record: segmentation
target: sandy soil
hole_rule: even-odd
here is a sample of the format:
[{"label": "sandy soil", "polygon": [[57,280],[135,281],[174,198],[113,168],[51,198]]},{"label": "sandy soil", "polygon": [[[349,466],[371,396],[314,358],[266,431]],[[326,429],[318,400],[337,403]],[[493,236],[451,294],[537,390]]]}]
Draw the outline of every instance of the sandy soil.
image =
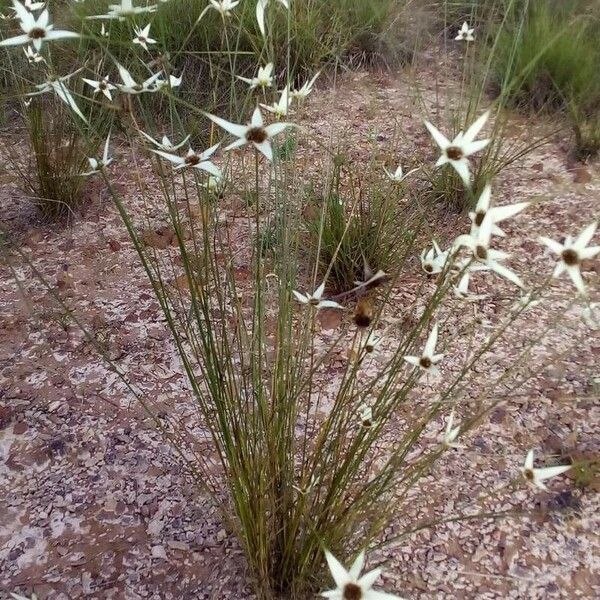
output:
[{"label": "sandy soil", "polygon": [[[29,284],[26,299],[21,296],[4,262],[0,272],[0,495],[0,597],[15,590],[54,600],[77,598],[251,598],[242,556],[237,542],[229,537],[210,505],[200,496],[171,450],[114,373],[103,364],[77,325],[62,313],[43,286]],[[413,599],[592,598],[600,597],[599,478],[594,474],[586,488],[575,486],[574,476],[554,480],[551,493],[537,493],[524,488],[495,496],[485,505],[488,510],[518,509],[529,513],[519,518],[452,523],[407,538],[373,554],[373,560],[386,562],[381,587]],[[512,480],[530,446],[558,460],[599,455],[600,334],[581,323],[581,306],[570,307],[570,282],[554,282],[553,292],[486,361],[464,402],[476,401],[489,378],[501,373],[506,360],[541,325],[561,315],[560,327],[546,338],[535,359],[544,363],[575,340],[581,340],[566,359],[542,371],[519,390],[493,389],[493,394],[508,396],[484,425],[465,439],[466,449],[448,454],[419,487],[415,500],[388,530],[389,537],[418,518],[451,516],[460,507]],[[157,303],[114,208],[99,183],[92,190],[90,204],[69,229],[35,225],[13,180],[4,177],[0,201],[3,226],[17,233],[21,248],[46,278],[52,289],[68,302],[130,379],[167,410],[185,415],[190,409],[190,397]],[[500,176],[494,191],[499,203],[536,199],[537,203],[505,227],[511,267],[519,272],[548,273],[553,261],[534,240],[540,233],[559,239],[599,217],[600,181],[598,165],[574,166],[567,155],[567,140],[559,135]],[[330,135],[332,122],[354,165],[369,160],[410,166],[415,154],[435,158],[432,142],[424,132],[406,78],[359,73],[344,75],[337,89],[320,91],[311,98],[302,119],[306,126],[324,137]],[[481,318],[492,322],[515,289],[482,279],[477,290],[492,296],[481,309]],[[585,275],[594,298],[598,300],[598,261],[587,265]],[[513,136],[530,135],[530,122],[515,116]],[[461,316],[444,323],[444,332],[456,342]],[[316,146],[308,141],[299,146],[299,160],[311,161]],[[28,265],[14,257],[12,264],[20,276],[33,282]],[[459,367],[459,352],[443,364],[448,373]],[[421,278],[417,261],[406,280]],[[444,424],[432,424],[431,436],[435,437]],[[121,175],[120,188],[127,191],[127,175]],[[139,200],[132,192],[127,198],[134,207]],[[236,208],[225,206],[224,219]]]}]

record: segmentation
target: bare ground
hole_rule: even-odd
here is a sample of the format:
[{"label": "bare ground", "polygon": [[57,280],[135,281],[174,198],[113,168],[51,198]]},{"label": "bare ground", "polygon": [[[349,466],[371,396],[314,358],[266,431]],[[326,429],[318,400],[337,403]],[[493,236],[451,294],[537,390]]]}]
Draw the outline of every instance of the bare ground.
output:
[{"label": "bare ground", "polygon": [[[44,287],[30,285],[23,299],[4,264],[0,272],[0,488],[4,506],[0,514],[0,590],[36,593],[40,599],[97,598],[251,598],[241,550],[186,475],[172,451],[115,374],[106,368],[77,325],[63,315]],[[599,481],[593,474],[589,486],[577,487],[573,476],[554,480],[550,494],[523,488],[495,495],[484,505],[488,511],[514,509],[529,513],[518,518],[451,523],[411,536],[374,553],[373,560],[386,562],[382,588],[413,598],[596,598],[600,596]],[[419,488],[410,507],[387,532],[390,537],[424,516],[446,517],[513,479],[529,447],[556,458],[597,456],[600,429],[598,396],[600,336],[581,322],[581,306],[572,306],[569,281],[554,282],[552,296],[530,314],[483,365],[478,386],[467,392],[465,402],[475,402],[491,378],[501,373],[506,360],[539,326],[560,316],[560,327],[544,339],[535,359],[546,363],[574,341],[579,341],[566,358],[542,371],[519,390],[495,388],[493,393],[507,397],[486,422],[465,440],[466,449],[448,454]],[[55,291],[70,304],[131,380],[168,411],[184,415],[190,411],[190,398],[156,301],[118,217],[99,184],[88,207],[70,229],[30,225],[23,198],[5,178],[0,208],[4,225],[18,232],[22,250],[33,260]],[[541,234],[559,239],[599,217],[600,182],[598,165],[574,166],[567,156],[568,141],[559,135],[502,175],[493,193],[500,203],[537,199],[537,203],[505,227],[511,267],[521,273],[547,274],[553,261],[534,240]],[[346,75],[336,90],[326,90],[312,96],[302,120],[308,129],[339,139],[353,164],[374,160],[392,166],[399,158],[409,168],[417,153],[434,159],[434,149],[419,120],[421,112],[410,96],[406,79],[360,73]],[[476,287],[492,297],[480,307],[480,318],[496,323],[501,307],[516,297],[513,288],[481,279]],[[586,266],[585,276],[594,299],[598,300],[598,261]],[[445,321],[442,331],[457,342],[463,316]],[[309,142],[300,145],[299,159],[310,165],[317,149]],[[513,135],[530,135],[530,122],[515,116]],[[444,373],[460,368],[460,350],[443,362]],[[457,217],[449,218],[439,237],[456,235]],[[27,266],[13,258],[18,274],[34,282]],[[398,290],[397,303],[411,296],[410,287]],[[236,206],[223,206],[224,218],[235,217]],[[405,284],[422,276],[416,263]],[[434,440],[443,424],[433,424],[430,434]],[[132,191],[127,198],[134,207],[139,200]],[[323,322],[323,337],[335,325]],[[127,192],[127,175],[122,175],[121,188]],[[398,422],[406,424],[407,414],[398,414]]]}]

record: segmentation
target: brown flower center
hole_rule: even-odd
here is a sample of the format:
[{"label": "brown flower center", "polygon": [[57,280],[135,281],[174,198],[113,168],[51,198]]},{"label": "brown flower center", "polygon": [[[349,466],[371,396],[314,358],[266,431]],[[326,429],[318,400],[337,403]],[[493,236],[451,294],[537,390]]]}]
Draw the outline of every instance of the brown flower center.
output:
[{"label": "brown flower center", "polygon": [[196,154],[192,154],[185,157],[184,160],[186,165],[191,166],[197,165],[200,161],[200,159]]},{"label": "brown flower center", "polygon": [[476,213],[474,221],[477,226],[480,227],[486,215],[486,211],[481,211]]},{"label": "brown flower center", "polygon": [[428,273],[432,273],[433,271],[433,266],[429,263],[427,263],[423,265],[423,269]]},{"label": "brown flower center", "polygon": [[45,37],[46,35],[46,30],[42,28],[34,28],[29,31],[29,34],[28,34],[31,39],[40,39]]},{"label": "brown flower center", "polygon": [[463,150],[459,147],[455,146],[451,146],[446,149],[446,154],[449,159],[454,160],[460,160],[464,155]]},{"label": "brown flower center", "polygon": [[361,328],[365,328],[369,327],[372,321],[371,316],[367,314],[361,312],[354,315],[354,322],[356,326]]},{"label": "brown flower center", "polygon": [[534,474],[532,469],[525,469],[524,471],[524,475],[527,480],[532,481],[534,480]]},{"label": "brown flower center", "polygon": [[363,596],[362,590],[360,586],[354,583],[348,583],[344,586],[343,593],[343,600],[360,600]]},{"label": "brown flower center", "polygon": [[430,358],[426,357],[422,357],[419,362],[420,366],[424,369],[428,369],[432,366],[432,362]]},{"label": "brown flower center", "polygon": [[475,249],[475,255],[478,259],[482,260],[486,260],[488,256],[487,248],[483,246],[479,245],[477,245]]},{"label": "brown flower center", "polygon": [[99,89],[101,90],[103,90],[107,89],[107,82],[104,80],[99,83]]},{"label": "brown flower center", "polygon": [[561,255],[563,261],[566,265],[571,266],[577,265],[579,262],[579,255],[575,250],[571,249],[564,249]]},{"label": "brown flower center", "polygon": [[260,127],[252,127],[246,132],[246,137],[247,141],[259,144],[267,140],[268,135],[264,128]]},{"label": "brown flower center", "polygon": [[308,303],[313,306],[318,306],[320,302],[320,300],[316,298],[310,298]]}]

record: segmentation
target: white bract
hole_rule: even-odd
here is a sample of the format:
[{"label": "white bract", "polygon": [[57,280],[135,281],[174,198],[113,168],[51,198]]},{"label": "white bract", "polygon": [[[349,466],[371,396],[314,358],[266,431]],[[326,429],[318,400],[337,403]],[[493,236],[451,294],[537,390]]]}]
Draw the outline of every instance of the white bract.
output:
[{"label": "white bract", "polygon": [[26,95],[31,96],[39,95],[43,93],[52,92],[75,112],[83,121],[87,123],[87,120],[77,105],[71,93],[64,83],[77,73],[82,69],[78,70],[65,76],[59,78],[51,77],[41,84],[37,84],[36,87],[38,91],[29,93]]},{"label": "white bract", "polygon": [[108,77],[104,77],[104,78],[98,81],[93,80],[84,78],[81,79],[94,89],[94,95],[99,92],[105,95],[108,99],[112,101],[111,91],[117,89],[115,85],[111,84],[108,79]]},{"label": "white bract", "polygon": [[213,115],[205,113],[208,118],[227,131],[239,139],[226,147],[225,150],[229,150],[240,147],[250,143],[270,161],[274,160],[270,139],[283,131],[292,124],[287,123],[274,123],[265,127],[262,116],[258,107],[256,107],[252,115],[250,124],[246,125],[235,124]]},{"label": "white bract", "polygon": [[522,474],[529,484],[542,490],[547,491],[548,489],[544,482],[546,480],[550,478],[561,474],[567,471],[571,468],[571,465],[567,465],[539,468],[534,468],[534,452],[532,448],[528,453],[521,471]]},{"label": "white bract", "polygon": [[114,159],[108,156],[109,147],[110,139],[110,133],[109,133],[105,142],[102,159],[88,158],[89,165],[91,170],[80,175],[87,176],[100,172],[104,168],[108,167],[112,163]]},{"label": "white bract", "polygon": [[135,95],[147,92],[153,92],[157,91],[156,83],[161,75],[160,72],[153,75],[141,83],[137,83],[126,68],[119,64],[117,64],[119,74],[123,83],[121,84],[116,84],[119,90],[124,93]]},{"label": "white bract", "polygon": [[43,9],[45,5],[45,2],[35,2],[32,0],[24,0],[24,5],[26,9],[32,12],[35,11]]},{"label": "white bract", "polygon": [[320,75],[321,71],[318,71],[313,77],[310,81],[304,83],[301,88],[292,90],[290,92],[290,98],[299,102],[307,98],[312,92],[314,84],[316,80]]},{"label": "white bract", "polygon": [[13,0],[13,8],[19,20],[20,27],[25,33],[0,41],[0,46],[22,45],[31,43],[38,52],[41,50],[43,42],[62,39],[76,38],[80,37],[78,33],[61,30],[54,30],[53,25],[49,23],[49,14],[47,10],[44,10],[37,19],[26,7],[17,0]]},{"label": "white bract", "polygon": [[121,0],[120,4],[109,5],[107,13],[102,15],[89,16],[88,19],[117,19],[122,21],[140,14],[147,13],[151,13],[156,11],[158,5],[149,5],[142,7],[138,7],[134,6],[132,0]]},{"label": "white bract", "polygon": [[464,22],[455,39],[456,40],[474,41],[474,28],[469,28],[468,22]]},{"label": "white bract", "polygon": [[481,193],[474,211],[469,212],[469,217],[472,223],[471,229],[471,233],[474,233],[488,215],[492,222],[492,226],[491,235],[504,236],[506,235],[496,224],[501,221],[514,216],[529,206],[529,202],[523,202],[497,207],[490,207],[491,199],[491,185],[486,185]]},{"label": "white bract", "polygon": [[152,150],[153,152],[175,164],[174,170],[184,169],[188,167],[206,171],[216,177],[221,177],[221,170],[213,163],[209,159],[221,144],[216,144],[199,154],[190,148],[186,155],[183,157],[160,150]]},{"label": "white bract", "polygon": [[29,64],[42,62],[46,62],[43,56],[41,55],[30,46],[25,47],[23,50]]},{"label": "white bract", "polygon": [[373,416],[372,408],[367,405],[362,405],[359,409],[359,418],[360,422],[363,427],[372,427],[374,423]]},{"label": "white bract", "polygon": [[582,260],[591,259],[600,253],[600,246],[587,246],[593,237],[597,227],[597,222],[594,222],[583,229],[578,236],[574,239],[570,236],[566,238],[563,244],[546,237],[539,237],[540,241],[546,245],[549,249],[560,257],[558,262],[553,272],[553,277],[558,277],[566,270],[576,288],[582,295],[586,295],[587,291],[580,271]]},{"label": "white bract", "polygon": [[519,299],[511,306],[512,310],[528,310],[537,306],[541,303],[541,300],[532,299],[532,293],[528,292],[521,295]]},{"label": "white bract", "polygon": [[157,78],[154,83],[155,91],[158,91],[168,89],[172,89],[176,88],[180,86],[182,81],[182,76],[178,77],[170,74],[168,80],[160,78]]},{"label": "white bract", "polygon": [[334,600],[403,600],[398,596],[373,590],[372,586],[382,573],[380,568],[374,569],[359,577],[364,565],[365,557],[364,550],[360,553],[348,571],[342,565],[330,552],[326,550],[325,555],[329,569],[334,580],[336,588],[328,591],[322,592],[321,596]]},{"label": "white bract", "polygon": [[[263,36],[265,36],[265,12],[267,7],[269,3],[269,0],[258,0],[256,7],[256,17],[259,28]],[[288,0],[278,0],[279,3],[289,10],[289,4]]]},{"label": "white bract", "polygon": [[373,353],[378,347],[381,343],[383,338],[379,336],[373,332],[370,332],[364,342],[363,347],[366,353]]},{"label": "white bract", "polygon": [[161,150],[168,152],[173,152],[178,150],[184,146],[192,136],[188,135],[178,144],[173,144],[170,140],[165,134],[160,142],[156,140],[144,132],[140,131],[141,134],[150,142]]},{"label": "white bract", "polygon": [[600,329],[600,302],[589,302],[584,308],[582,312],[582,319],[587,326],[591,329],[595,331]]},{"label": "white bract", "polygon": [[470,186],[470,174],[468,157],[486,147],[490,141],[489,139],[479,140],[474,140],[483,127],[489,116],[489,111],[480,116],[465,132],[459,132],[452,141],[448,140],[440,131],[427,121],[425,121],[425,125],[442,151],[442,155],[436,163],[438,167],[448,163],[454,168],[466,186]]},{"label": "white bract", "polygon": [[281,118],[287,116],[289,106],[288,91],[288,85],[282,91],[279,101],[275,102],[271,105],[266,105],[261,103],[260,106],[266,110],[276,115],[277,118]]},{"label": "white bract", "polygon": [[227,17],[231,15],[231,11],[238,5],[240,0],[235,1],[231,0],[210,0],[210,6],[219,12],[223,17]]},{"label": "white bract", "polygon": [[151,24],[148,24],[145,28],[141,29],[135,26],[135,36],[133,39],[133,43],[138,44],[148,51],[148,45],[156,44],[156,40],[149,37]]},{"label": "white bract", "polygon": [[439,370],[436,365],[440,362],[444,355],[445,354],[435,354],[435,347],[437,343],[438,335],[438,324],[436,323],[433,327],[427,340],[422,355],[420,356],[404,356],[403,359],[410,364],[418,367],[423,370],[429,375],[436,376],[439,374]]},{"label": "white bract", "polygon": [[263,67],[259,67],[257,76],[253,78],[248,78],[240,76],[237,76],[237,78],[244,82],[249,84],[250,89],[254,89],[258,87],[264,88],[272,86],[273,82],[273,78],[272,74],[274,65],[273,63],[269,63]]},{"label": "white bract", "polygon": [[460,432],[460,426],[453,427],[454,421],[454,411],[452,411],[449,416],[442,440],[442,445],[448,448],[458,449],[466,447],[455,442]]},{"label": "white bract", "polygon": [[422,269],[428,274],[436,274],[442,272],[451,250],[442,251],[436,241],[432,240],[433,247],[428,250],[423,250],[420,256]]},{"label": "white bract", "polygon": [[317,310],[323,308],[337,308],[342,309],[343,307],[336,302],[328,300],[321,299],[325,289],[325,281],[311,294],[303,294],[295,290],[291,291],[297,300],[303,304],[315,307]]},{"label": "white bract", "polygon": [[474,294],[469,291],[469,286],[470,274],[468,270],[462,276],[457,285],[453,287],[453,289],[455,296],[462,300],[469,301],[479,301],[484,299],[488,296],[484,294]]},{"label": "white bract", "polygon": [[410,171],[405,174],[403,173],[403,169],[401,165],[399,165],[394,172],[390,172],[386,167],[383,167],[384,170],[389,179],[396,183],[400,183],[407,177],[414,172],[418,170],[418,168],[411,169]]},{"label": "white bract", "polygon": [[512,282],[519,287],[524,287],[522,282],[518,275],[500,263],[509,257],[508,253],[490,248],[491,234],[493,223],[490,214],[483,219],[481,224],[474,233],[459,236],[454,243],[455,247],[465,247],[469,249],[476,264],[472,269],[479,270],[491,270]]}]

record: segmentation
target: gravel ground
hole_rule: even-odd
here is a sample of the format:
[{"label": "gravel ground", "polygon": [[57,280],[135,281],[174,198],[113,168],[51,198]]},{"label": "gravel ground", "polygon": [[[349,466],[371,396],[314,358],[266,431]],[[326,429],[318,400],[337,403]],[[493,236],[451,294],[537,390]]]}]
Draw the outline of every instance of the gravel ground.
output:
[{"label": "gravel ground", "polygon": [[[48,291],[32,284],[23,300],[4,262],[0,266],[0,458],[0,599],[15,590],[54,600],[77,598],[252,598],[242,556],[236,540],[230,538],[207,501],[201,497],[169,447],[116,375],[103,364],[77,325],[64,317]],[[581,322],[581,306],[571,306],[569,281],[553,282],[550,297],[530,313],[481,366],[463,400],[464,408],[485,396],[506,397],[479,429],[465,438],[465,449],[448,453],[426,478],[386,533],[389,538],[419,518],[447,518],[465,506],[478,506],[484,495],[511,482],[530,446],[549,458],[597,457],[599,436],[600,336]],[[372,560],[386,563],[381,587],[413,599],[600,598],[599,477],[593,473],[587,487],[576,487],[573,476],[555,479],[548,494],[524,488],[492,495],[480,504],[490,511],[513,509],[528,513],[517,518],[450,523],[408,537],[373,553]],[[44,274],[52,289],[68,302],[132,381],[166,410],[185,416],[190,410],[190,397],[158,306],[117,215],[100,184],[92,190],[90,204],[70,228],[34,226],[8,174],[0,180],[0,216],[4,226],[18,233],[22,250]],[[534,241],[540,233],[558,239],[583,227],[599,215],[600,181],[598,165],[574,165],[568,157],[566,140],[559,135],[501,175],[493,193],[499,203],[536,199],[536,204],[504,227],[507,237],[501,247],[511,252],[511,269],[542,276],[552,270],[552,258]],[[341,139],[349,160],[357,165],[373,160],[393,166],[399,159],[409,168],[417,155],[435,159],[435,150],[418,117],[422,114],[403,77],[355,73],[343,76],[337,88],[314,93],[302,115],[305,127],[323,138]],[[560,322],[532,357],[532,366],[550,361],[564,349],[574,345],[567,358],[537,373],[527,384],[515,390],[489,384],[500,375],[515,349],[558,316]],[[480,308],[479,318],[496,323],[501,308],[516,295],[513,288],[482,277],[477,291],[491,296]],[[460,367],[459,333],[469,314],[445,319],[441,330],[450,341],[442,372],[447,376]],[[411,287],[422,276],[416,263],[393,296],[397,306],[415,300]],[[465,221],[452,216],[439,223],[439,239],[453,237]],[[310,175],[317,145],[301,141],[297,154]],[[594,300],[598,300],[598,260],[584,272]],[[510,131],[515,138],[531,135],[531,122],[516,117]],[[428,103],[436,90],[433,82],[423,85],[423,97]],[[28,267],[17,258],[12,263],[21,276],[28,277]],[[236,216],[236,206],[223,206],[223,220]],[[117,185],[127,193],[127,162]],[[134,210],[140,201],[133,192],[126,195]],[[435,438],[444,423],[432,423],[430,435]],[[338,322],[322,324],[324,338]],[[405,425],[409,414],[398,413],[397,422]],[[425,386],[422,403],[434,393]],[[539,121],[540,132],[550,125]]]}]

